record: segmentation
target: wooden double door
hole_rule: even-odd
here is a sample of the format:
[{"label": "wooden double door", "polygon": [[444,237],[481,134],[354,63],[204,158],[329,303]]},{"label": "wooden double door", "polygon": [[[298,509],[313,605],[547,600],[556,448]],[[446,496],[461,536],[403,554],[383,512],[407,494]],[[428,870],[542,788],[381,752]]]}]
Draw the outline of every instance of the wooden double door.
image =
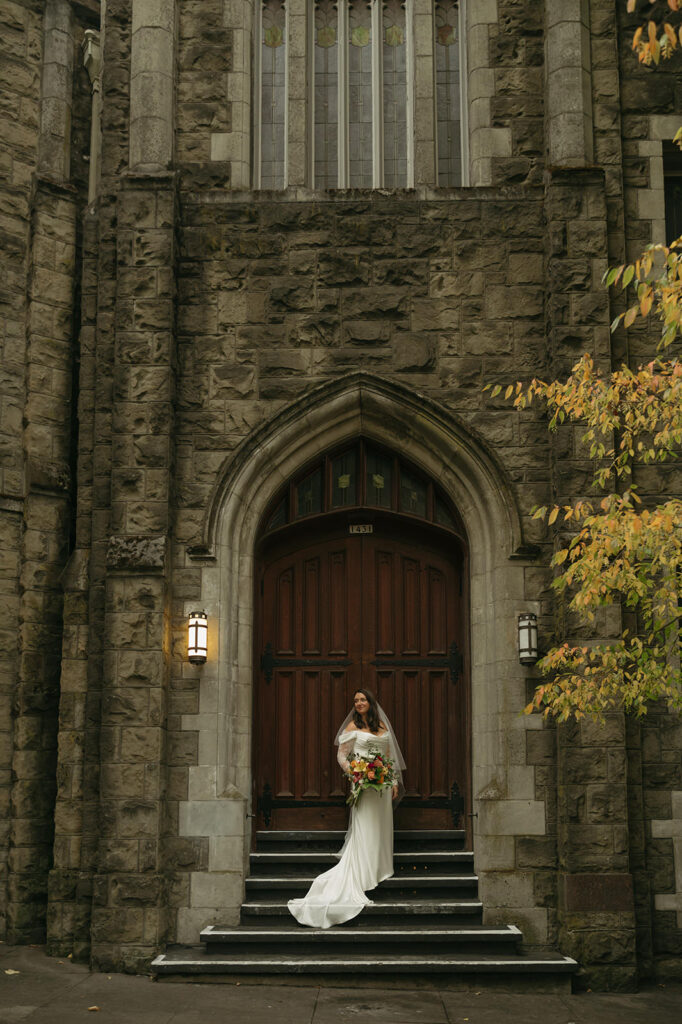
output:
[{"label": "wooden double door", "polygon": [[469,785],[468,670],[466,651],[464,557],[454,541],[421,534],[417,526],[402,534],[395,527],[366,535],[349,535],[347,526],[313,542],[311,532],[280,543],[262,557],[258,570],[254,755],[256,827],[279,829],[338,829],[346,826],[346,786],[337,763],[334,736],[351,707],[353,694],[361,685],[374,691],[391,720],[406,761],[405,797],[397,813],[396,826],[403,828],[452,828],[460,811],[459,827],[465,827]]}]

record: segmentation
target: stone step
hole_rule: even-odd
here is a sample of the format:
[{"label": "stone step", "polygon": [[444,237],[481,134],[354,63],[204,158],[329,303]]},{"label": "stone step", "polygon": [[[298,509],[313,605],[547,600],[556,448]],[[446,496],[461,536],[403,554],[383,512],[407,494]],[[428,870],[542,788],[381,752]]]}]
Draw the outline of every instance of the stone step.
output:
[{"label": "stone step", "polygon": [[[323,851],[305,852],[258,852],[250,855],[251,875],[274,874],[290,876],[314,869],[316,873],[339,862],[337,854]],[[469,851],[443,851],[432,853],[421,853],[417,851],[394,853],[394,867],[396,875],[404,876],[413,872],[423,873],[436,868],[439,873],[462,872],[469,868],[473,869],[473,853]]]},{"label": "stone step", "polygon": [[[403,927],[410,921],[420,926],[471,923],[482,916],[482,903],[476,898],[436,899],[431,897],[403,899],[394,897],[367,905],[358,917],[352,919],[352,926],[360,928],[374,927],[381,922],[389,927]],[[278,898],[260,898],[241,904],[241,919],[244,925],[257,919],[262,923],[273,921],[278,924],[282,918],[288,921],[293,921],[287,905],[287,896],[283,894]],[[348,923],[337,927],[346,928]]]},{"label": "stone step", "polygon": [[392,925],[357,927],[357,917],[344,926],[327,929],[307,928],[301,926],[291,918],[275,925],[264,925],[259,923],[234,927],[211,925],[202,930],[200,937],[202,942],[211,947],[218,946],[280,944],[300,946],[309,943],[322,943],[328,945],[351,944],[359,946],[363,943],[384,943],[393,946],[404,943],[414,945],[435,943],[444,944],[485,944],[487,949],[491,944],[509,946],[521,943],[522,932],[514,925],[493,926],[475,925],[446,926],[396,923]]},{"label": "stone step", "polygon": [[[405,876],[394,876],[385,880],[374,890],[368,893],[371,899],[378,900],[388,898],[390,893],[398,892],[411,895],[418,895],[426,890],[446,894],[454,889],[476,890],[479,878],[474,874],[420,874],[416,872]],[[245,883],[247,897],[267,892],[287,892],[292,896],[297,893],[305,893],[310,887],[316,875],[307,876],[250,876]]]},{"label": "stone step", "polygon": [[[263,830],[256,833],[256,851],[261,852],[289,851],[298,848],[303,852],[319,850],[334,852],[338,851],[343,843],[345,836],[345,830]],[[466,835],[465,830],[394,830],[394,847],[396,851],[415,850],[423,852],[451,851],[462,850]]]},{"label": "stone step", "polygon": [[[258,955],[254,952],[212,953],[198,947],[172,949],[156,958],[152,964],[152,971],[160,978],[175,974],[196,976],[207,975],[227,976],[244,975],[284,975],[311,976],[358,975],[358,957],[337,955],[332,952],[293,956],[287,953]],[[487,976],[512,975],[569,977],[577,968],[576,962],[569,958],[557,955],[489,954],[451,953],[432,956],[409,953],[387,953],[383,950],[380,956],[362,958],[362,971],[373,976],[428,975],[450,975]]]}]

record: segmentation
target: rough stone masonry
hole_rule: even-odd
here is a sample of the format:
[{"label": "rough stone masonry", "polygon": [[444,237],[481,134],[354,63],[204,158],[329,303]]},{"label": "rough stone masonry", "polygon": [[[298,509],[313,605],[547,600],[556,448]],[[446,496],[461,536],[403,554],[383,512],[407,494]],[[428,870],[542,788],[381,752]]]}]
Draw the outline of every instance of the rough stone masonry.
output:
[{"label": "rough stone masonry", "polygon": [[[286,452],[291,476],[303,467],[293,454],[314,433],[320,452],[332,446],[336,421],[352,412],[378,437],[383,426],[373,407],[390,409],[394,449],[416,457],[438,435],[444,486],[450,480],[472,542],[472,659],[477,677],[472,723],[474,848],[486,921],[519,923],[528,946],[575,956],[593,988],[682,975],[682,864],[679,821],[682,786],[682,722],[659,707],[641,723],[613,714],[604,728],[585,723],[558,727],[518,717],[534,678],[519,666],[511,630],[518,610],[536,609],[543,645],[563,623],[551,586],[552,535],[530,517],[532,507],[585,494],[592,468],[570,427],[549,435],[539,409],[517,414],[481,391],[486,382],[565,373],[584,350],[604,367],[651,352],[647,331],[611,336],[612,300],[600,283],[608,263],[630,257],[665,231],[664,156],[682,108],[680,64],[641,68],[629,49],[633,21],[616,0],[473,0],[461,5],[468,186],[439,189],[435,179],[433,3],[415,0],[414,188],[315,191],[310,179],[305,118],[289,117],[285,190],[252,190],[254,7],[252,0],[0,0],[1,239],[0,321],[0,932],[9,942],[48,942],[49,949],[112,970],[143,971],[165,943],[196,942],[202,925],[236,920],[243,889],[251,807],[253,536],[247,518],[277,487]],[[211,657],[201,672],[186,662],[186,615],[196,603],[207,608],[212,626]],[[291,0],[291,89],[305,82],[305,0]],[[643,494],[680,493],[681,473],[674,465],[639,472]],[[85,32],[98,32],[102,69],[92,82],[82,60]],[[94,196],[88,193],[89,160],[101,152]],[[467,487],[465,464],[490,482]],[[604,636],[620,627],[616,611],[602,623]],[[101,136],[90,133],[101,97]]]}]

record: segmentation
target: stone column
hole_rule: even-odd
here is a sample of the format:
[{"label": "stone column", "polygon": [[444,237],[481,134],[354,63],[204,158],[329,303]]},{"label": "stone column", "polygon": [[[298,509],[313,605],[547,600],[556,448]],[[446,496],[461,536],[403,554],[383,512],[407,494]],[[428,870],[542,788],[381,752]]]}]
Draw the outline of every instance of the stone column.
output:
[{"label": "stone column", "polygon": [[169,542],[171,519],[175,369],[174,307],[176,207],[173,174],[154,176],[135,174],[123,179],[117,202],[118,249],[111,481],[111,533],[107,550],[103,666],[100,799],[100,841],[93,903],[92,958],[102,969],[144,968],[166,939],[168,904],[162,849],[165,816],[166,708],[169,666]]},{"label": "stone column", "polygon": [[580,167],[593,163],[593,140],[589,8],[589,0],[546,0],[545,66],[546,70],[546,115],[548,160],[549,166]]},{"label": "stone column", "polygon": [[414,185],[437,185],[436,154],[436,129],[434,88],[435,84],[433,13],[433,3],[429,0],[414,0],[414,141]]},{"label": "stone column", "polygon": [[251,102],[252,88],[252,43],[254,4],[261,0],[225,0],[223,18],[225,28],[232,32],[232,64],[227,76],[227,92],[231,115],[230,132],[214,132],[211,136],[211,159],[215,161],[230,161],[230,185],[237,189],[249,189],[251,182],[251,146],[252,112]]},{"label": "stone column", "polygon": [[38,156],[38,172],[60,181],[67,181],[70,174],[70,152],[72,89],[74,61],[74,18],[70,0],[47,0],[45,8],[43,69],[42,74],[40,136]]},{"label": "stone column", "polygon": [[[561,952],[575,957],[584,967],[588,985],[621,988],[635,983],[635,922],[632,877],[630,870],[626,740],[623,714],[612,714],[604,726],[587,721],[557,726],[558,929]],[[611,354],[609,295],[600,282],[607,265],[607,198],[603,171],[594,169],[550,168],[546,178],[547,254],[546,332],[551,359],[551,377],[565,377],[579,352],[589,351],[598,367],[609,370]],[[551,436],[552,502],[569,503],[588,490],[595,469],[580,441],[581,428],[567,424]],[[556,629],[578,643],[616,636],[620,630],[620,608],[610,607],[589,633],[584,624],[559,621]],[[567,538],[557,526],[553,534],[556,544],[563,546]]]},{"label": "stone column", "polygon": [[133,0],[132,21],[130,99],[130,167],[138,170],[154,172],[169,168],[173,159],[174,143],[174,107],[176,12],[176,0]]},{"label": "stone column", "polygon": [[286,37],[287,59],[285,164],[285,187],[312,187],[312,180],[310,133],[310,119],[311,115],[308,76],[309,51],[311,39],[306,0],[288,0],[286,7]]},{"label": "stone column", "polygon": [[72,80],[74,60],[73,12],[66,0],[49,0],[45,9],[38,163],[31,204],[28,252],[26,344],[26,394],[23,423],[25,497],[20,548],[21,565],[18,681],[13,700],[14,722],[8,899],[8,941],[44,941],[47,876],[52,850],[62,617],[61,575],[66,561],[70,532],[70,503],[71,379],[72,374],[77,210],[75,189],[69,184]]},{"label": "stone column", "polygon": [[99,168],[101,152],[101,62],[100,33],[90,29],[85,31],[82,45],[83,61],[90,79],[92,90],[89,176],[88,191],[88,203],[92,204],[96,198],[99,176]]},{"label": "stone column", "polygon": [[469,184],[473,186],[492,184],[492,161],[494,157],[510,157],[512,150],[511,130],[507,127],[492,127],[491,101],[495,93],[495,71],[492,66],[490,50],[491,44],[490,37],[491,27],[499,24],[497,0],[462,0],[460,19],[466,34],[466,81],[463,85],[464,102],[467,106],[467,126],[469,146]]}]

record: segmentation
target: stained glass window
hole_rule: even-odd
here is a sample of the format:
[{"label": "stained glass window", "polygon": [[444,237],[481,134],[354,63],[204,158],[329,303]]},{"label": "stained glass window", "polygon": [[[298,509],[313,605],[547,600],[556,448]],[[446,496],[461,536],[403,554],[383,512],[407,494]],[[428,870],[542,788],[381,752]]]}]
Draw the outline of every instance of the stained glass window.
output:
[{"label": "stained glass window", "polygon": [[390,508],[392,504],[393,490],[393,459],[368,447],[366,455],[366,500],[368,505],[386,508]]},{"label": "stained glass window", "polygon": [[407,92],[406,69],[406,32],[405,9],[401,0],[389,0],[384,4],[383,21],[383,95],[384,147],[384,187],[405,187],[407,183]]},{"label": "stained glass window", "polygon": [[348,100],[348,123],[349,183],[351,187],[371,188],[373,184],[372,161],[372,41],[371,7],[365,0],[353,0],[349,5],[349,43],[348,66],[349,83]]},{"label": "stained glass window", "polygon": [[[285,153],[290,152],[295,183],[310,185],[318,189],[391,187],[413,187],[415,170],[415,89],[415,61],[418,50],[415,25],[427,19],[414,16],[414,6],[406,0],[304,0],[298,0],[294,14],[286,9],[290,0],[257,0],[254,34],[254,181],[257,188],[282,189],[288,180]],[[435,99],[436,136],[437,184],[458,187],[462,182],[462,127],[460,71],[460,23],[459,0],[438,0],[432,4],[434,52],[433,95],[420,94],[422,104]],[[287,66],[296,67],[296,85],[305,91],[287,108]],[[311,151],[302,163],[300,149],[304,135]],[[299,61],[306,55],[305,87]],[[291,132],[291,149],[287,147],[287,132]],[[287,32],[296,32],[296,38],[287,39]],[[305,134],[299,118],[305,116]]]},{"label": "stained glass window", "polygon": [[355,504],[357,487],[356,474],[356,451],[352,450],[332,460],[332,508],[339,508]]},{"label": "stained glass window", "polygon": [[338,181],[338,60],[339,56],[337,4],[332,0],[321,0],[315,4],[314,91],[314,129],[315,187],[323,189],[336,188]]},{"label": "stained glass window", "polygon": [[456,511],[439,487],[393,453],[380,447],[376,443],[359,439],[340,453],[334,452],[320,457],[317,462],[306,470],[304,477],[291,480],[275,498],[266,519],[266,533],[301,519],[344,509],[371,508],[375,514],[369,520],[386,524],[385,512],[390,516],[398,512],[428,520],[456,533],[463,533],[463,528]]},{"label": "stained glass window", "polygon": [[286,496],[277,505],[268,522],[267,531],[275,529],[286,524],[288,520],[288,504]]},{"label": "stained glass window", "polygon": [[426,484],[401,466],[400,479],[400,511],[423,517],[426,517]]},{"label": "stained glass window", "polygon": [[260,186],[265,189],[278,189],[284,187],[286,65],[286,29],[285,6],[282,0],[266,0],[262,9],[261,51],[260,144]]},{"label": "stained glass window", "polygon": [[435,500],[435,519],[438,524],[452,529],[456,529],[456,525],[453,517],[447,505],[442,499],[437,497]]},{"label": "stained glass window", "polygon": [[435,4],[436,31],[435,36],[436,91],[438,170],[438,184],[442,186],[458,186],[462,184],[461,155],[461,114],[459,48],[459,0],[441,0]]},{"label": "stained glass window", "polygon": [[321,469],[317,469],[297,485],[296,492],[296,512],[297,518],[320,513],[322,509],[323,474]]}]

